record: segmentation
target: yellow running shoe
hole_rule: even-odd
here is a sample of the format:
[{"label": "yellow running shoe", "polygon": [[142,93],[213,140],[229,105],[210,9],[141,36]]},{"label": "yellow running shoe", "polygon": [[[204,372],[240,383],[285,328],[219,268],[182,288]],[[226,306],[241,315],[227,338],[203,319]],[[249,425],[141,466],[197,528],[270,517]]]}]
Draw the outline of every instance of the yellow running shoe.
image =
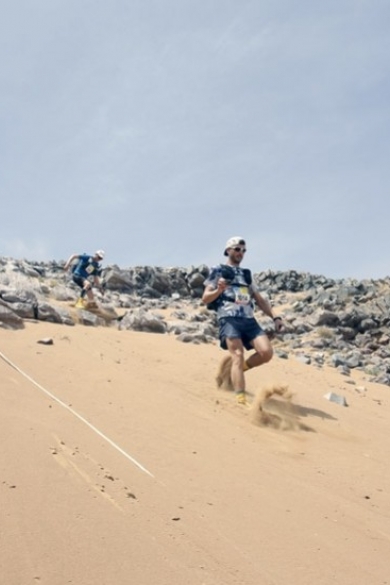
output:
[{"label": "yellow running shoe", "polygon": [[84,304],[84,300],[80,297],[77,301],[75,305],[76,308],[84,308],[85,306]]},{"label": "yellow running shoe", "polygon": [[245,391],[241,391],[236,393],[236,400],[237,404],[245,406],[249,406],[249,404],[248,404]]}]

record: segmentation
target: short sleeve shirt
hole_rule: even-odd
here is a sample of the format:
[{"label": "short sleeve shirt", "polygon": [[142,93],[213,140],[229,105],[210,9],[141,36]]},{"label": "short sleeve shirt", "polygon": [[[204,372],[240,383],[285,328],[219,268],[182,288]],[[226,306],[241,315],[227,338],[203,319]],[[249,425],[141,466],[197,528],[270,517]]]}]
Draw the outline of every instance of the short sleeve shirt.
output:
[{"label": "short sleeve shirt", "polygon": [[85,279],[91,276],[97,276],[101,274],[101,268],[99,263],[93,259],[93,257],[87,254],[83,254],[79,256],[78,262],[74,271],[74,275]]},{"label": "short sleeve shirt", "polygon": [[[248,285],[242,268],[238,267],[232,267],[235,273],[234,280],[225,290],[221,297],[221,302],[217,310],[217,318],[232,317],[253,318],[254,314],[253,293],[258,290],[252,281],[252,285]],[[203,284],[206,286],[210,285],[217,289],[217,281],[222,277],[222,272],[221,265],[212,268],[208,277]]]}]

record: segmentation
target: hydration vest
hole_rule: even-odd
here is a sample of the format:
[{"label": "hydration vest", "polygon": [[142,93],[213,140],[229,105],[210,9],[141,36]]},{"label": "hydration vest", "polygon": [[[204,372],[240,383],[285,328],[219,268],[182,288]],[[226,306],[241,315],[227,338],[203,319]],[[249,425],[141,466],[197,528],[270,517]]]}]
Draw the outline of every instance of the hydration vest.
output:
[{"label": "hydration vest", "polygon": [[[229,285],[239,285],[241,284],[237,277],[236,271],[229,265],[225,265],[221,264],[220,267],[221,277],[227,281]],[[225,291],[214,300],[210,303],[206,305],[209,310],[217,311],[223,302],[231,299],[225,295]],[[252,283],[252,275],[250,269],[240,269],[244,277],[246,283],[249,287]]]}]

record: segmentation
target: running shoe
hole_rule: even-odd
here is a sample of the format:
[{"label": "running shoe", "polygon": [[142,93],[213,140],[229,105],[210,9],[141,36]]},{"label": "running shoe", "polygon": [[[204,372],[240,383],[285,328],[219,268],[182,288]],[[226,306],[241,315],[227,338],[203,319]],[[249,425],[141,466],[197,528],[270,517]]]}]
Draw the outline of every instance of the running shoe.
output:
[{"label": "running shoe", "polygon": [[245,391],[241,391],[236,393],[236,400],[237,404],[245,406],[249,406],[246,395]]}]

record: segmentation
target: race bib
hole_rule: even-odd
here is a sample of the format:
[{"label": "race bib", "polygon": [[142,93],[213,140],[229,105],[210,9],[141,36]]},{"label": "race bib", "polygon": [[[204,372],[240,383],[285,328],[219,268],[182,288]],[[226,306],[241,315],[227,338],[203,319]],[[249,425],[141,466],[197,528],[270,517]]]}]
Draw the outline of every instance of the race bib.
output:
[{"label": "race bib", "polygon": [[86,271],[88,274],[92,274],[94,271],[94,266],[92,265],[88,265],[87,269],[86,267]]},{"label": "race bib", "polygon": [[249,290],[249,288],[245,286],[242,286],[238,287],[234,287],[235,299],[235,303],[241,305],[247,305],[249,304],[251,300],[251,296]]}]

